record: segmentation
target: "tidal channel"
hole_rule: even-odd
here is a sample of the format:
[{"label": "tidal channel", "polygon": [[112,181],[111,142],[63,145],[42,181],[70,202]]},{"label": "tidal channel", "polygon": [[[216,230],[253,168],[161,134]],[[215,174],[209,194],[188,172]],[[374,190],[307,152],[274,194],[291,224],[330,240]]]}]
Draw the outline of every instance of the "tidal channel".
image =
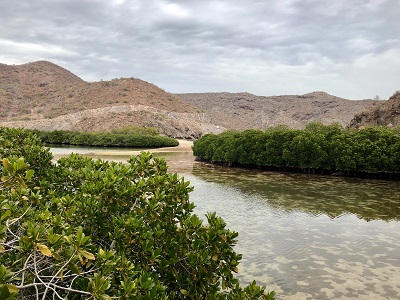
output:
[{"label": "tidal channel", "polygon": [[[164,157],[168,164],[170,172],[178,173],[191,183],[194,189],[189,199],[196,204],[195,213],[204,218],[206,212],[215,212],[225,220],[229,229],[239,232],[238,243],[235,250],[244,255],[237,275],[243,285],[255,280],[270,290],[275,290],[279,299],[400,299],[400,181],[392,181],[357,179],[298,174],[269,172],[221,167],[199,162],[195,162],[191,152],[159,152],[154,155]],[[86,148],[50,148],[56,158],[67,155],[72,152],[79,153],[86,156],[117,161],[125,161],[129,159],[127,151]]]}]

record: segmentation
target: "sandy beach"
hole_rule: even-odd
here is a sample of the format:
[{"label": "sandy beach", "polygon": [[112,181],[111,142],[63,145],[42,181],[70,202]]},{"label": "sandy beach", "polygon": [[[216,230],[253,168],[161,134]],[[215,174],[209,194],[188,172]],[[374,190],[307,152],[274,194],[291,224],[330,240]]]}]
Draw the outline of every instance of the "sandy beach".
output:
[{"label": "sandy beach", "polygon": [[153,153],[162,152],[192,152],[192,149],[193,141],[185,140],[177,140],[179,141],[179,145],[175,147],[168,147],[149,149],[135,151],[137,150],[120,150],[122,151],[117,150],[107,151],[108,150],[102,151],[95,151],[96,155],[105,156],[109,155],[118,156],[125,156],[136,155],[140,154],[140,152],[144,151],[148,151]]}]

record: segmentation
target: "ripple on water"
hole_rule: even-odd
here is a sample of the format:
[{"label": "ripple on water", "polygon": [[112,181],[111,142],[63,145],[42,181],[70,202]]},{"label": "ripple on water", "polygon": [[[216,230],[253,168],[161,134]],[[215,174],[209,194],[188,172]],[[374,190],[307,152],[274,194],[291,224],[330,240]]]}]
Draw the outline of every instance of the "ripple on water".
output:
[{"label": "ripple on water", "polygon": [[186,165],[183,157],[168,156],[167,160],[173,167],[172,171],[180,171],[195,189],[189,198],[197,205],[195,212],[200,216],[214,211],[226,221],[229,229],[239,232],[238,243],[235,250],[244,255],[239,268],[238,278],[244,285],[256,279],[259,284],[266,285],[268,289],[277,291],[278,299],[400,299],[400,186],[400,182],[315,176],[232,169],[190,162]]},{"label": "ripple on water", "polygon": [[[251,182],[241,183],[247,179],[241,176],[234,178],[225,175],[213,181],[210,174],[205,174],[204,178],[212,181],[212,185],[205,186],[203,177],[191,177],[195,190],[192,200],[197,204],[199,210],[214,210],[224,217],[230,227],[239,232],[238,252],[244,254],[238,277],[244,284],[256,279],[258,283],[266,285],[277,291],[281,299],[355,299],[355,294],[360,299],[383,299],[388,295],[396,295],[400,297],[400,260],[394,250],[400,247],[400,227],[397,221],[388,222],[379,220],[380,216],[377,214],[378,221],[372,221],[370,216],[380,210],[375,204],[379,202],[376,198],[360,199],[367,197],[379,197],[386,200],[390,196],[384,191],[371,192],[358,190],[376,188],[376,183],[361,186],[359,181],[347,183],[340,182],[307,184],[307,180],[301,181],[299,189],[295,187],[293,178],[269,182],[267,176],[260,177],[264,182],[254,182],[255,177],[251,177]],[[390,210],[386,210],[385,218],[397,218]],[[400,192],[399,184],[393,184],[391,194],[396,189]],[[395,200],[389,199],[389,205],[397,205]],[[379,189],[387,189],[386,182]],[[388,276],[399,281],[388,280]],[[201,187],[196,191],[199,181]],[[306,193],[309,188],[312,195]]]}]

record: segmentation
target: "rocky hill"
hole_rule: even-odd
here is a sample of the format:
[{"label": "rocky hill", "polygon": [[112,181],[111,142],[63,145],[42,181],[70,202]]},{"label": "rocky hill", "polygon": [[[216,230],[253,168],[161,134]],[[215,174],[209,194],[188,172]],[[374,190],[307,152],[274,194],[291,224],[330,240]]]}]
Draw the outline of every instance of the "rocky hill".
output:
[{"label": "rocky hill", "polygon": [[373,107],[358,114],[356,114],[349,124],[349,127],[354,128],[360,128],[371,125],[400,126],[400,91],[398,91],[387,100]]},{"label": "rocky hill", "polygon": [[330,124],[336,122],[344,126],[348,124],[355,114],[377,104],[379,101],[367,100],[348,100],[333,96],[323,92],[313,92],[305,95],[287,95],[266,97],[264,96],[257,96],[247,93],[210,93],[188,94],[178,94],[177,96],[195,106],[201,108],[207,121],[225,128],[240,130],[251,128],[264,129],[268,127],[285,124],[292,128],[304,128],[307,123],[319,121],[325,124]]},{"label": "rocky hill", "polygon": [[215,125],[209,124],[201,124],[195,121],[199,113],[197,108],[173,95],[162,90],[154,85],[136,78],[124,78],[90,83],[84,81],[70,72],[52,63],[43,61],[14,66],[0,64],[0,126],[6,126],[34,128],[44,130],[105,131],[130,125],[157,127],[163,134],[184,138],[194,138],[200,136],[205,129],[214,130]]},{"label": "rocky hill", "polygon": [[337,122],[346,126],[355,114],[381,102],[369,100],[352,101],[329,95],[323,92],[315,92],[303,95],[291,95],[267,97],[254,95],[247,93],[234,93],[170,94],[154,85],[136,78],[123,78],[97,82],[87,82],[65,69],[46,60],[15,66],[0,64],[0,126],[35,128],[46,130],[106,131],[131,125],[155,127],[165,135],[189,139],[194,139],[205,133],[212,132],[217,133],[227,129],[235,129],[240,130],[250,128],[264,129],[268,127],[284,124],[294,128],[302,128],[309,122],[320,121],[326,124]]}]

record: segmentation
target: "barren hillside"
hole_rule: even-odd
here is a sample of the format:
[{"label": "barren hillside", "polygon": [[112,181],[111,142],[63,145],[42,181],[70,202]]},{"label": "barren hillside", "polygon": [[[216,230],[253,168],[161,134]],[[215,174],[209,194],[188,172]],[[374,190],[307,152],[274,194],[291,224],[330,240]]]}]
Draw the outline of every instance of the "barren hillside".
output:
[{"label": "barren hillside", "polygon": [[400,126],[400,92],[398,91],[391,97],[387,100],[377,105],[354,116],[349,125],[349,127],[355,128],[359,128],[370,125],[379,125],[396,126]]},{"label": "barren hillside", "polygon": [[89,83],[82,80],[78,77],[66,70],[49,62],[41,61],[17,66],[0,65],[0,102],[2,106],[11,105],[7,110],[3,110],[0,117],[9,120],[16,120],[29,117],[31,119],[49,118],[83,110],[127,104],[136,105],[144,105],[169,111],[184,112],[195,112],[196,110],[193,106],[164,91],[153,85],[141,80],[133,78],[124,78],[107,81]]},{"label": "barren hillside", "polygon": [[161,132],[167,135],[185,138],[196,138],[204,131],[203,127],[207,125],[212,128],[211,124],[202,125],[195,121],[199,112],[197,108],[173,95],[162,90],[154,85],[136,78],[124,78],[90,83],[84,81],[67,70],[49,62],[42,61],[15,66],[0,64],[0,125],[7,126],[15,126],[48,130],[62,129],[86,131],[103,131],[130,125],[149,126],[157,127]]},{"label": "barren hillside", "polygon": [[268,127],[279,125],[287,125],[293,128],[302,128],[307,124],[311,122],[320,121],[325,124],[330,124],[334,122],[340,123],[344,126],[348,124],[354,115],[359,112],[378,103],[378,101],[368,100],[358,100],[356,101],[343,99],[323,92],[313,92],[305,95],[287,95],[266,97],[264,96],[257,96],[247,93],[210,93],[188,94],[176,94],[181,98],[193,105],[201,108],[205,116],[209,118],[209,122],[227,128],[240,130],[248,128],[253,128],[264,129]]},{"label": "barren hillside", "polygon": [[179,138],[194,139],[208,132],[217,133],[227,129],[241,130],[251,128],[264,129],[271,126],[284,125],[295,128],[302,128],[309,122],[320,121],[326,124],[337,122],[346,126],[355,114],[365,110],[379,102],[370,100],[352,101],[329,95],[323,92],[315,92],[303,95],[290,95],[266,97],[253,95],[248,93],[235,93],[170,94],[150,83],[134,78],[123,78],[97,82],[86,82],[66,69],[45,60],[16,66],[0,64],[0,126],[36,128],[42,130],[106,131],[131,125],[156,127],[163,134]]}]

